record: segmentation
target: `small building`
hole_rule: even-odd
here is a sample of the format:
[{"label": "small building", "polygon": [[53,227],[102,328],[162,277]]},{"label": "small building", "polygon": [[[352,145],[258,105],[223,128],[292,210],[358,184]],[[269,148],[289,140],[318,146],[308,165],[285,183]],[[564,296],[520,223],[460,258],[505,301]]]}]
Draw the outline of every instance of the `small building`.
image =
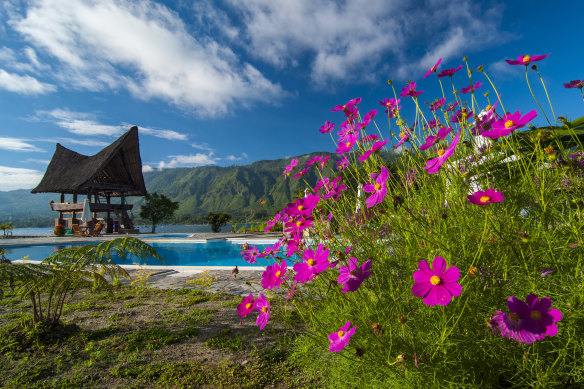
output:
[{"label": "small building", "polygon": [[[127,196],[143,196],[147,193],[142,173],[142,166],[139,148],[138,128],[134,126],[114,142],[93,156],[85,156],[69,149],[57,143],[55,152],[39,185],[30,192],[35,193],[60,193],[60,202],[50,202],[51,209],[59,213],[54,224],[60,224],[72,229],[73,224],[81,224],[80,218],[83,211],[84,199],[79,200],[79,195],[87,197],[94,221],[99,220],[104,223],[106,232],[114,232],[137,233],[132,221],[127,212],[132,210],[133,205],[126,202]],[[71,200],[66,202],[66,195],[72,195]],[[119,201],[113,202],[116,197]]]}]

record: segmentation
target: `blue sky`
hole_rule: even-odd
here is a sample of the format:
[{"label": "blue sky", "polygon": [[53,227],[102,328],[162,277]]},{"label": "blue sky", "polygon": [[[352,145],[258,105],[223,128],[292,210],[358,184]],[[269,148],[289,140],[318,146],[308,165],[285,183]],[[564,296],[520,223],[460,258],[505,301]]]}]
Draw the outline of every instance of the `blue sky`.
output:
[{"label": "blue sky", "polygon": [[[564,89],[562,83],[584,78],[580,19],[584,12],[582,1],[531,1],[356,0],[336,1],[314,0],[133,1],[117,0],[7,0],[0,5],[0,191],[33,188],[39,182],[58,142],[80,153],[92,156],[133,125],[139,126],[141,154],[144,170],[190,166],[247,164],[257,160],[281,158],[316,151],[335,151],[330,137],[317,132],[326,119],[341,124],[341,115],[328,110],[355,97],[362,97],[361,110],[381,109],[377,101],[393,95],[385,82],[391,78],[399,89],[414,80],[424,92],[420,101],[431,101],[440,95],[436,76],[421,79],[427,69],[443,58],[440,70],[458,66],[465,54],[473,67],[483,64],[501,92],[508,111],[537,109],[525,83],[523,66],[510,66],[503,61],[523,55],[552,54],[539,64],[557,114],[573,119],[584,115],[584,104],[577,90]],[[469,84],[462,71],[454,77],[458,89]],[[538,98],[546,98],[533,73],[531,80]],[[404,111],[413,113],[411,101],[401,100]],[[386,128],[386,119],[379,119],[380,128]]]}]

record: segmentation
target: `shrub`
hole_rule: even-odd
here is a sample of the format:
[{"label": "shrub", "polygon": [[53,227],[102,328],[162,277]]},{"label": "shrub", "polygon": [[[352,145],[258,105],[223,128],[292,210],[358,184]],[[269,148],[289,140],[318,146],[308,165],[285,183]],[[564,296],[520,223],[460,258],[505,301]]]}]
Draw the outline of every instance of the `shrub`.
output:
[{"label": "shrub", "polygon": [[64,226],[60,224],[59,224],[55,226],[54,231],[54,235],[57,236],[61,237],[65,235],[66,230]]}]

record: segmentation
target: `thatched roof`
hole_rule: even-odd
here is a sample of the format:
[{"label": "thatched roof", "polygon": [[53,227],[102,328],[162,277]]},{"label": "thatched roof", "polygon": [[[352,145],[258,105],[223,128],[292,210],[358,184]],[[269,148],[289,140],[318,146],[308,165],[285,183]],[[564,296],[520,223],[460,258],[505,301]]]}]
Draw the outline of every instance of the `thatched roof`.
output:
[{"label": "thatched roof", "polygon": [[139,149],[138,128],[134,126],[114,142],[93,156],[86,156],[68,149],[57,143],[55,152],[42,180],[36,188],[30,192],[35,193],[49,192],[53,193],[86,194],[91,193],[103,196],[107,195],[112,196],[142,196],[147,193],[143,179],[141,159]]}]

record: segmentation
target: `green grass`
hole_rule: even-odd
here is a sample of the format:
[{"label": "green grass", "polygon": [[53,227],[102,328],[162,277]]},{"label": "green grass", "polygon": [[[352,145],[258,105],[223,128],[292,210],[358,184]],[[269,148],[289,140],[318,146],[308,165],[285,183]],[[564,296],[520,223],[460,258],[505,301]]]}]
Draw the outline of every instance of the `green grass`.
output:
[{"label": "green grass", "polygon": [[221,349],[228,349],[234,351],[238,351],[243,350],[245,346],[241,336],[239,335],[233,335],[230,329],[226,328],[221,330],[216,334],[211,337],[205,341],[205,345],[210,348]]}]

